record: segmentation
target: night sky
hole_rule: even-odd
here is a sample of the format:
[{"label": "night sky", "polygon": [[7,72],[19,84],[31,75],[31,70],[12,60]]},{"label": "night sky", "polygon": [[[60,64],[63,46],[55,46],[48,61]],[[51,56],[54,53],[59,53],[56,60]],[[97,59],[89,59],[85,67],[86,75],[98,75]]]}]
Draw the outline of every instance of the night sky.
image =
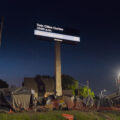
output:
[{"label": "night sky", "polygon": [[56,0],[56,2],[48,1],[43,2],[34,0],[35,1],[25,0],[24,1],[18,0],[11,0],[5,1],[0,0],[0,16],[4,16],[4,25],[2,42],[2,46],[0,49],[0,78],[6,81],[12,85],[14,84],[18,86],[21,84],[25,77],[35,77],[37,74],[54,76],[54,42],[38,41],[34,35],[34,30],[36,22],[43,24],[54,25],[60,27],[68,27],[75,28],[80,30],[80,34],[81,42],[76,45],[72,45],[62,44],[61,49],[62,69],[62,73],[70,75],[84,84],[89,79],[90,86],[95,92],[99,92],[101,90],[105,88],[110,92],[115,90],[115,80],[120,69],[120,9],[118,3],[105,2],[101,3],[97,2],[87,2],[67,1],[65,2]]}]

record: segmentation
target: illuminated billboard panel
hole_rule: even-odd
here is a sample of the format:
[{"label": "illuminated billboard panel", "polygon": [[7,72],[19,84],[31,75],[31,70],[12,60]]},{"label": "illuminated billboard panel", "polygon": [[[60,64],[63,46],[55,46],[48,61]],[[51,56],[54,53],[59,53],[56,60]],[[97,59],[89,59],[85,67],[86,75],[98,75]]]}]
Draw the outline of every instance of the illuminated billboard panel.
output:
[{"label": "illuminated billboard panel", "polygon": [[58,39],[63,41],[63,42],[67,41],[76,42],[80,42],[79,32],[77,31],[76,33],[76,30],[66,29],[58,27],[48,25],[38,24],[37,22],[36,26],[37,25],[36,29],[34,31],[34,35],[39,36],[50,38],[54,39],[54,40]]}]

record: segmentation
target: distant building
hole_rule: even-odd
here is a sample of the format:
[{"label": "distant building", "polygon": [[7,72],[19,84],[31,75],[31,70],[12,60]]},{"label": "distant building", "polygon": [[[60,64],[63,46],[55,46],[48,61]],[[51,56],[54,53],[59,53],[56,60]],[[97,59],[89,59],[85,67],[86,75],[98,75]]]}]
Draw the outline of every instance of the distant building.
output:
[{"label": "distant building", "polygon": [[54,94],[55,90],[55,82],[54,78],[47,76],[38,76],[34,78],[29,77],[25,77],[24,80],[23,86],[27,88],[34,89],[35,91],[36,92],[37,92],[39,96],[47,96],[53,94]]}]

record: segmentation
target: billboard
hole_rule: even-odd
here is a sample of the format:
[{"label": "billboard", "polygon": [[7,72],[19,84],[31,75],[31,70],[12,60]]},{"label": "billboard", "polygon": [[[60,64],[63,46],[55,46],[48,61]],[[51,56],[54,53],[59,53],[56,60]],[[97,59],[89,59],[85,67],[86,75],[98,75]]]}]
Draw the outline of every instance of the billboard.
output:
[{"label": "billboard", "polygon": [[34,31],[34,35],[40,37],[55,40],[55,41],[58,40],[65,42],[80,42],[80,38],[79,35],[80,37],[80,32],[78,30],[67,28],[57,27],[55,26],[45,25],[37,23],[36,26],[35,30]]}]

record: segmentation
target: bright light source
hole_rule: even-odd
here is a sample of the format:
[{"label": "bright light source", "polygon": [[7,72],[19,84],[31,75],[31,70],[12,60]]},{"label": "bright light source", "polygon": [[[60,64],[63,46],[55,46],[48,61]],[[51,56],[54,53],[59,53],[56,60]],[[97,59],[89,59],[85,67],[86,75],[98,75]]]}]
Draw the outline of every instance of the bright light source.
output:
[{"label": "bright light source", "polygon": [[34,35],[47,37],[60,39],[65,40],[69,40],[75,42],[80,42],[80,37],[73,36],[71,35],[67,35],[56,33],[48,32],[44,31],[34,30]]},{"label": "bright light source", "polygon": [[104,89],[103,92],[106,92],[108,90]]}]

